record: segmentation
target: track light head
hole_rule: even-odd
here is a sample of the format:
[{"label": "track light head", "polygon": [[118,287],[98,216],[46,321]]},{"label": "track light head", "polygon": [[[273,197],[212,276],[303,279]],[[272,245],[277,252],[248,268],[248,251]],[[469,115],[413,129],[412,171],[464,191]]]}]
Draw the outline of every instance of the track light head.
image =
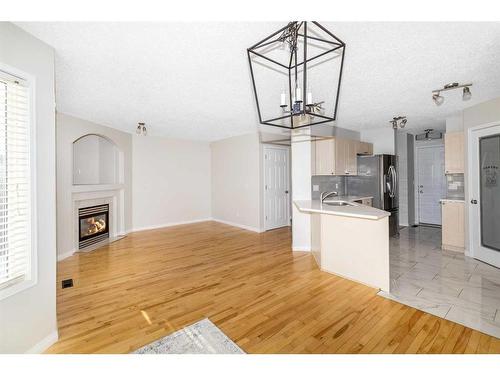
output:
[{"label": "track light head", "polygon": [[433,92],[432,98],[434,102],[437,106],[440,106],[444,101],[444,97],[440,95],[440,93],[439,92],[435,92],[434,94]]},{"label": "track light head", "polygon": [[402,119],[402,120],[400,124],[400,127],[403,128],[404,128],[407,122],[407,119],[406,118]]},{"label": "track light head", "polygon": [[470,100],[472,95],[470,90],[467,86],[463,88],[463,100],[465,101]]}]

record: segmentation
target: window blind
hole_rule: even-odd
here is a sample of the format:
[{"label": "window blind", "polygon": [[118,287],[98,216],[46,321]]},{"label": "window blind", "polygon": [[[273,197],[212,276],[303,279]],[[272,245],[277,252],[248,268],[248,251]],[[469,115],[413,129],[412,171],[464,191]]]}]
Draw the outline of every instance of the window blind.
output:
[{"label": "window blind", "polygon": [[30,125],[29,88],[26,82],[0,71],[0,290],[18,282],[30,279],[31,275],[31,226],[30,219],[31,215],[30,168]]}]

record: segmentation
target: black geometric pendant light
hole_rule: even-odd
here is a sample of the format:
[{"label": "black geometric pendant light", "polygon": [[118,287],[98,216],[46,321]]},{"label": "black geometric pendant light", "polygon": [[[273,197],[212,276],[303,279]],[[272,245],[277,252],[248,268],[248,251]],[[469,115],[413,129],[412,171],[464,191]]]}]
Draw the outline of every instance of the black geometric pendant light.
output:
[{"label": "black geometric pendant light", "polygon": [[290,129],[295,129],[335,121],[337,116],[337,111],[345,51],[345,43],[317,22],[295,21],[289,23],[284,27],[247,49],[252,82],[259,118],[261,124]]}]

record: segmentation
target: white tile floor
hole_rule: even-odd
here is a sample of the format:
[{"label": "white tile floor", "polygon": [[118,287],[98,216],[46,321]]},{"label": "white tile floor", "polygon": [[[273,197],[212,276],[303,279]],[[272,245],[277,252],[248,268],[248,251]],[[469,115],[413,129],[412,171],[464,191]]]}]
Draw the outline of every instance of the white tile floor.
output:
[{"label": "white tile floor", "polygon": [[458,253],[441,250],[441,230],[436,228],[421,227],[403,229],[399,239],[391,238],[390,243],[390,257],[391,287],[390,294],[380,291],[379,295],[413,307],[418,309],[477,330],[490,335],[500,338],[500,269],[494,267]]}]

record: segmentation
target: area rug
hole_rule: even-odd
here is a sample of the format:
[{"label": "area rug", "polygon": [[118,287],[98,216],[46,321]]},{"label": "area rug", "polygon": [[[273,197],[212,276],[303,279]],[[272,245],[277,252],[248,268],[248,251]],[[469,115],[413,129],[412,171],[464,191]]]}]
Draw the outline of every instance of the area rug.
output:
[{"label": "area rug", "polygon": [[230,339],[215,325],[207,318],[206,318],[171,334],[160,339],[133,352],[133,354],[245,354],[245,352],[240,348]]}]

